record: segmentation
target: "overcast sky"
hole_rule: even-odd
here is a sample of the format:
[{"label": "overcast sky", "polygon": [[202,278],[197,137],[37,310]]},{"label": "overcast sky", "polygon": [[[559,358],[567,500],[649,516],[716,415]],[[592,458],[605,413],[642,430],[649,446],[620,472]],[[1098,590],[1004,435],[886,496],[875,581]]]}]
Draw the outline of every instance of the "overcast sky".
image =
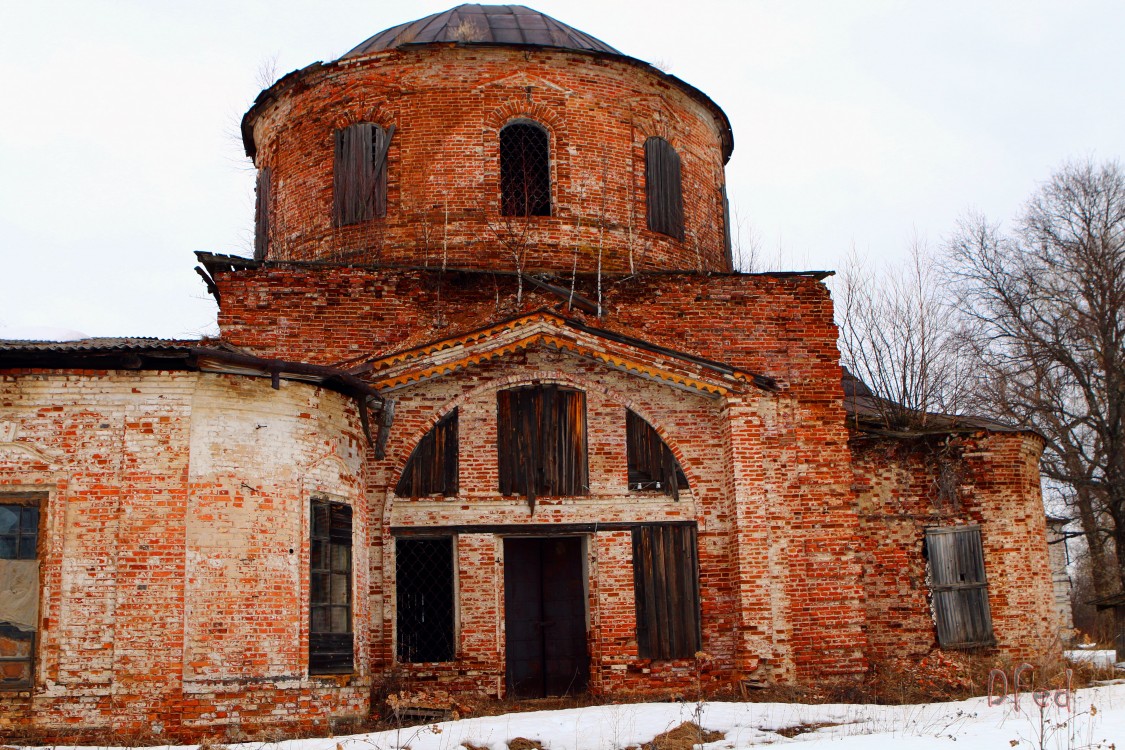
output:
[{"label": "overcast sky", "polygon": [[[698,86],[725,109],[733,125],[736,149],[728,168],[729,191],[744,233],[752,229],[766,249],[792,268],[837,269],[852,246],[874,258],[899,256],[916,233],[937,245],[969,207],[1001,220],[1011,218],[1038,183],[1069,158],[1117,159],[1125,153],[1125,3],[1076,1],[950,2],[645,0],[534,0],[531,6]],[[193,271],[195,250],[250,255],[254,176],[237,134],[239,120],[260,89],[260,71],[274,57],[279,74],[340,55],[383,28],[449,8],[450,1],[325,0],[318,2],[171,0],[27,2],[0,0],[0,327],[54,326],[100,335],[194,336],[215,331],[216,306]]]}]

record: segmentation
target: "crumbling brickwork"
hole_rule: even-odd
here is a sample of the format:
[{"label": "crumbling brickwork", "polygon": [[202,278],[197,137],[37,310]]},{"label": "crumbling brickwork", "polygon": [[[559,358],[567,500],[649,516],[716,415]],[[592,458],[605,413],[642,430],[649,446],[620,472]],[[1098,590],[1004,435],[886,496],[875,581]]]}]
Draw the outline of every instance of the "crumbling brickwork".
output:
[{"label": "crumbling brickwork", "polygon": [[[41,608],[33,683],[0,699],[0,737],[32,729],[142,731],[175,738],[325,726],[380,710],[370,695],[415,686],[498,698],[516,695],[515,663],[548,668],[548,657],[511,635],[523,625],[570,627],[562,683],[542,679],[542,694],[674,695],[753,684],[858,683],[874,660],[928,653],[936,639],[923,541],[930,526],[980,526],[995,648],[1014,656],[1044,648],[1055,629],[1038,476],[1039,438],[1000,428],[893,435],[848,421],[832,306],[822,273],[733,274],[724,238],[723,167],[733,145],[725,115],[701,91],[600,44],[567,48],[580,33],[517,43],[466,38],[455,11],[403,27],[396,43],[289,74],[261,95],[243,122],[247,150],[260,170],[257,260],[200,254],[200,272],[219,304],[217,342],[30,346],[0,341],[0,496],[40,503]],[[501,203],[500,130],[530,120],[548,134],[551,215],[511,216]],[[664,484],[632,483],[638,418]],[[662,190],[662,228],[678,235],[677,174],[682,182],[683,239],[648,229],[647,188]],[[441,490],[396,489],[406,467],[423,455]],[[373,130],[382,127],[388,189],[355,187],[382,156]],[[345,127],[372,140],[346,146],[351,171],[336,171],[336,133]],[[667,140],[681,163],[658,141],[661,179],[646,185],[645,142]],[[538,15],[514,6],[467,6],[470,16]],[[354,199],[333,218],[337,189]],[[553,623],[546,613],[561,601],[571,610]],[[569,483],[534,490],[548,473]],[[527,591],[508,585],[527,565]]]},{"label": "crumbling brickwork", "polygon": [[[637,61],[544,50],[443,46],[394,49],[359,60],[341,61],[298,74],[274,87],[275,94],[251,111],[256,166],[272,170],[270,258],[282,260],[341,260],[392,265],[570,271],[576,261],[580,270],[602,269],[617,273],[658,268],[730,270],[724,246],[722,127],[726,118],[698,92]],[[332,226],[334,133],[358,121],[395,129],[387,157],[387,216],[350,225]],[[501,217],[498,131],[511,120],[532,120],[547,129],[550,138],[551,216]],[[682,167],[685,237],[681,240],[647,229],[644,143],[648,137],[663,137],[680,153]]]},{"label": "crumbling brickwork", "polygon": [[945,436],[890,438],[857,433],[852,439],[858,503],[863,535],[868,639],[876,659],[923,654],[936,646],[930,584],[923,547],[925,528],[980,525],[996,649],[1010,656],[1042,653],[1054,647],[1057,633],[1038,471],[1042,440],[1031,433],[998,432]]},{"label": "crumbling brickwork", "polygon": [[[41,576],[40,632],[33,688],[2,702],[0,731],[10,727],[182,733],[194,726],[248,730],[277,723],[324,724],[329,716],[365,714],[369,681],[366,657],[359,660],[355,676],[343,684],[307,675],[308,496],[321,494],[361,505],[365,466],[354,406],[338,394],[286,382],[275,392],[267,380],[195,373],[84,372],[68,374],[6,374],[0,382],[0,419],[8,439],[0,443],[0,497],[27,492],[44,493],[39,549]],[[356,601],[357,622],[367,621],[365,601]],[[365,545],[358,544],[359,571],[365,571]],[[366,524],[359,525],[358,539],[366,539]]]}]

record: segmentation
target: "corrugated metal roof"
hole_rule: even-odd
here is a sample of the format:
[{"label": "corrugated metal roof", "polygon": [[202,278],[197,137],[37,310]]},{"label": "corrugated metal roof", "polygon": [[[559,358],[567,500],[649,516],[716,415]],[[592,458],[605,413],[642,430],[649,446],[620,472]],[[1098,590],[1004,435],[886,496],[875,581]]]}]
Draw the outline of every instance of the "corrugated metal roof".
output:
[{"label": "corrugated metal roof", "polygon": [[213,342],[206,342],[198,340],[178,340],[143,337],[102,337],[63,341],[0,340],[0,351],[11,352],[19,351],[34,352],[97,352],[154,350],[179,351],[193,347],[213,345]]},{"label": "corrugated metal roof", "polygon": [[340,59],[357,57],[410,44],[449,43],[503,45],[526,45],[579,50],[621,55],[621,52],[598,39],[533,9],[520,5],[494,5],[464,4],[445,11],[387,29],[366,40],[344,55]]}]

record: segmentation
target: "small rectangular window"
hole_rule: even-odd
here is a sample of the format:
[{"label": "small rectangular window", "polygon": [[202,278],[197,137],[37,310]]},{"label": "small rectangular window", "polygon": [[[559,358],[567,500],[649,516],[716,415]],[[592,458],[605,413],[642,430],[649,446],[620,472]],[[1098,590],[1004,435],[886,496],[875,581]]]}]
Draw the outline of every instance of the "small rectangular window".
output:
[{"label": "small rectangular window", "polygon": [[652,524],[634,527],[632,536],[633,550],[634,586],[638,654],[641,658],[658,659],[692,658],[701,648],[700,598],[699,590],[696,528],[690,525]]},{"label": "small rectangular window", "polygon": [[311,504],[310,563],[310,607],[309,668],[310,674],[352,673],[354,666],[354,637],[352,623],[352,508],[342,503],[313,499]]},{"label": "small rectangular window", "polygon": [[435,539],[396,539],[396,604],[397,658],[405,663],[452,661],[454,657],[454,545],[451,537]]},{"label": "small rectangular window", "polygon": [[38,541],[40,510],[37,501],[0,504],[0,689],[27,689],[33,682],[35,645],[39,611],[39,574]]},{"label": "small rectangular window", "polygon": [[980,529],[976,526],[926,528],[925,542],[938,643],[942,648],[970,648],[994,644]]},{"label": "small rectangular window", "polygon": [[497,432],[500,494],[526,496],[533,507],[535,498],[543,496],[567,496],[584,495],[588,492],[585,410],[585,396],[583,392],[551,385],[511,389],[498,392],[498,419]]}]

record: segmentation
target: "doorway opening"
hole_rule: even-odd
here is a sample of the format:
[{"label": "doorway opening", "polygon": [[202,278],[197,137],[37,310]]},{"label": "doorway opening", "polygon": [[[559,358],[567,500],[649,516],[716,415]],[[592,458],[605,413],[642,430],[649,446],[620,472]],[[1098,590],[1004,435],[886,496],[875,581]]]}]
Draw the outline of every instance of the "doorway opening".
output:
[{"label": "doorway opening", "polygon": [[510,538],[504,540],[506,654],[508,698],[535,698],[575,694],[586,691],[589,676],[583,556],[583,540],[579,537],[548,537],[544,538]]}]

